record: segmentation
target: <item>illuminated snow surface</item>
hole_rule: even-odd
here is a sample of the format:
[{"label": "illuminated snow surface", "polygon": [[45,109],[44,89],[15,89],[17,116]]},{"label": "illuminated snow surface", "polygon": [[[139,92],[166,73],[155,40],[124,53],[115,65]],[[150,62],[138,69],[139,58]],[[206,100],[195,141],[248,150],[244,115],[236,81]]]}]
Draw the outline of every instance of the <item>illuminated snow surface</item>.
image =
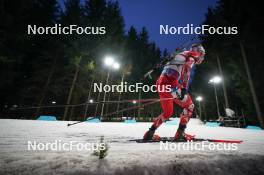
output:
[{"label": "illuminated snow surface", "polygon": [[[180,150],[160,150],[160,143],[138,143],[128,141],[131,139],[141,138],[147,129],[150,127],[151,123],[81,123],[67,128],[68,122],[60,121],[43,121],[2,119],[0,122],[0,174],[104,174],[142,174],[146,175],[153,174],[162,174],[166,175],[171,174],[199,174],[203,175],[210,174],[218,175],[223,174],[264,174],[264,131],[234,128],[214,127],[208,127],[203,125],[196,119],[192,119],[188,125],[187,132],[193,134],[198,138],[233,139],[245,141],[239,145],[236,151],[220,151],[206,149],[202,151]],[[75,141],[82,143],[95,143],[99,141],[101,136],[104,136],[105,140],[109,145],[108,155],[103,159],[99,160],[96,156],[92,155],[93,151],[89,150],[57,151],[50,150],[46,151],[28,151],[28,141],[39,143],[52,143],[59,140],[64,143]],[[173,136],[178,126],[174,125],[163,124],[156,132],[161,136]]]}]

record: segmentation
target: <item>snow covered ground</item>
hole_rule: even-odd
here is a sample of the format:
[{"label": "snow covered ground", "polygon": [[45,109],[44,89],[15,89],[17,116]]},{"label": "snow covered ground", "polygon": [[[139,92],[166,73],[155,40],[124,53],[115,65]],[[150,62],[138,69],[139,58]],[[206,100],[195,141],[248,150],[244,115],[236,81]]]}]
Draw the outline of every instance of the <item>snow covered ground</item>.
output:
[{"label": "snow covered ground", "polygon": [[[206,174],[264,174],[264,131],[234,128],[214,127],[207,127],[200,123],[199,120],[193,119],[188,123],[187,133],[196,134],[196,138],[234,139],[245,141],[241,144],[237,145],[237,150],[211,150],[207,149],[203,150],[160,150],[160,143],[142,143],[130,142],[129,139],[141,138],[147,129],[150,127],[151,123],[138,123],[134,124],[124,123],[81,123],[67,128],[68,122],[60,121],[43,121],[2,119],[0,122],[0,174],[147,174]],[[56,140],[65,143],[69,143],[72,141],[83,143],[97,143],[100,139],[103,135],[105,140],[109,145],[108,155],[103,159],[99,160],[96,156],[92,155],[93,150],[70,151],[56,150],[37,150],[39,151],[28,150],[28,141],[40,143],[54,143]],[[178,126],[174,125],[163,124],[156,132],[161,136],[173,136]]]}]

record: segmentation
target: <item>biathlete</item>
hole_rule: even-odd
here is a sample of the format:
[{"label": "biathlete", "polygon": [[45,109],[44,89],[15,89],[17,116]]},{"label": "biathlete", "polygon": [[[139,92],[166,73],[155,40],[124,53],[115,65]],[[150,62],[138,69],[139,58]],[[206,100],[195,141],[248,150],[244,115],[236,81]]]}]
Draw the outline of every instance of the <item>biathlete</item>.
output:
[{"label": "biathlete", "polygon": [[179,126],[176,133],[174,137],[175,140],[183,139],[188,140],[192,140],[194,136],[185,133],[186,126],[193,113],[194,109],[194,105],[191,97],[188,91],[188,85],[192,69],[194,65],[198,65],[202,63],[205,55],[205,51],[204,47],[200,44],[193,44],[189,50],[174,54],[170,55],[170,60],[165,65],[161,74],[156,83],[157,87],[163,87],[167,85],[171,85],[171,91],[165,91],[161,88],[157,88],[159,93],[160,101],[163,112],[159,116],[155,118],[153,123],[149,130],[144,134],[143,139],[146,140],[158,139],[152,136],[160,137],[154,134],[156,130],[161,124],[167,120],[172,116],[173,112],[173,107],[174,103],[184,109],[180,116],[180,121]]}]

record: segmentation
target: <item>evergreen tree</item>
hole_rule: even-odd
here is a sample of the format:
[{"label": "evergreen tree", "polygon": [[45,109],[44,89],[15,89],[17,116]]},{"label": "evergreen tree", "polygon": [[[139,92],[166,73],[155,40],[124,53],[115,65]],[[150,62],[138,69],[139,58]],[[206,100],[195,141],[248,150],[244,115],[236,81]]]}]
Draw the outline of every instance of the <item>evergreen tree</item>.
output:
[{"label": "evergreen tree", "polygon": [[[263,18],[261,14],[261,5],[258,3],[252,3],[244,2],[238,3],[234,0],[220,0],[215,8],[209,8],[206,17],[204,24],[217,27],[220,26],[233,26],[238,27],[238,35],[206,35],[202,37],[203,43],[205,44],[208,53],[215,53],[208,56],[206,60],[205,69],[210,69],[212,73],[218,73],[216,61],[216,54],[220,56],[224,74],[225,74],[224,80],[226,81],[227,90],[228,94],[233,94],[230,98],[231,107],[240,115],[242,115],[242,110],[244,111],[247,119],[252,123],[256,123],[257,119],[251,92],[244,64],[242,60],[242,54],[240,46],[240,43],[243,43],[248,60],[249,68],[253,78],[253,82],[256,92],[260,107],[263,109],[263,95],[260,90],[262,86],[263,82],[259,81],[258,76],[263,68],[263,62],[260,60],[264,53],[260,51],[263,46],[263,34],[260,30],[260,22]],[[208,103],[209,110],[214,108]],[[203,87],[204,91],[208,91],[208,87]],[[197,85],[198,86],[202,86],[201,84]],[[203,71],[207,73],[207,70]]]}]

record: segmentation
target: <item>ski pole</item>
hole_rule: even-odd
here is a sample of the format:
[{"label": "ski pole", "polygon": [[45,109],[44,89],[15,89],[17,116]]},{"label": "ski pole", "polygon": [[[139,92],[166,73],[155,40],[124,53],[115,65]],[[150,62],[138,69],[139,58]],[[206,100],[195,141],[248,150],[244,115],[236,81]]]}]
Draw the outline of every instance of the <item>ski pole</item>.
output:
[{"label": "ski pole", "polygon": [[[170,100],[175,99],[173,98],[164,98],[162,99],[156,99],[153,101],[151,101],[141,105],[129,107],[121,110],[109,113],[104,115],[103,117],[109,116],[115,114],[122,112],[131,110],[147,106],[161,101]],[[71,123],[70,125],[70,123],[66,126],[71,126],[76,124],[81,123],[97,118],[100,118],[98,117],[92,117],[86,120],[80,121],[74,122],[76,123]]]},{"label": "ski pole", "polygon": [[96,118],[100,118],[98,117],[92,117],[88,119],[83,121],[78,121],[74,123],[68,123],[67,125],[68,127],[76,124],[85,122]]},{"label": "ski pole", "polygon": [[[147,105],[148,105],[161,101],[159,100],[155,100],[157,101],[152,101],[144,104],[142,105],[135,106],[127,108],[121,110],[106,114],[102,117],[104,117],[108,116],[122,112],[130,110],[135,109],[146,106]],[[71,126],[76,124],[81,123],[97,118],[100,118],[98,117],[93,117],[91,118],[86,120],[80,121],[78,121],[74,123],[68,123],[67,126]]]},{"label": "ski pole", "polygon": [[141,99],[140,101],[137,99],[128,100],[116,101],[105,101],[91,102],[93,103],[88,102],[76,104],[69,104],[55,105],[39,106],[22,107],[16,108],[9,108],[12,110],[24,110],[29,109],[46,108],[52,108],[59,107],[57,108],[63,107],[67,107],[65,106],[72,107],[83,106],[89,104],[87,105],[92,105],[106,103],[122,103],[139,102],[144,102],[156,100],[158,99],[151,98],[149,99]]}]

